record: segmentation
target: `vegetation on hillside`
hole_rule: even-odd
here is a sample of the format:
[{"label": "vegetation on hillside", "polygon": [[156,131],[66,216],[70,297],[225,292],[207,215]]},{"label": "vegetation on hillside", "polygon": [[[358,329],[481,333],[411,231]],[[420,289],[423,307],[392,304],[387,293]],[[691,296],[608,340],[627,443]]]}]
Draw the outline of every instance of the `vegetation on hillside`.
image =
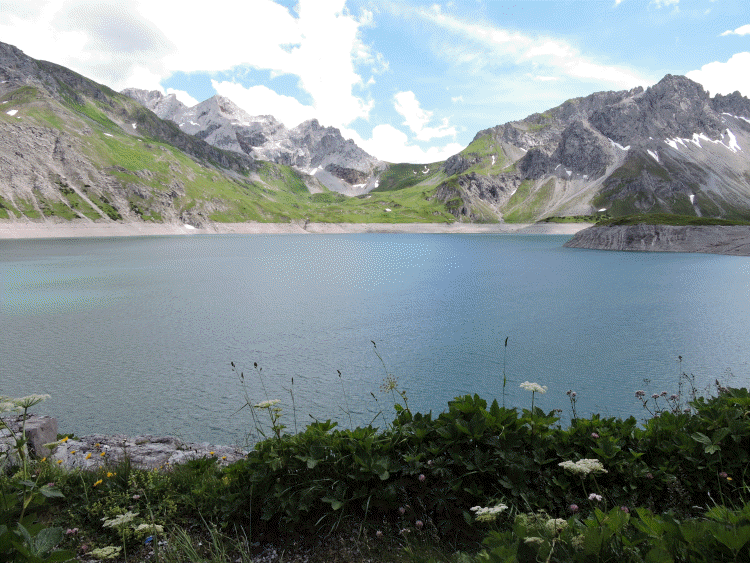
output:
[{"label": "vegetation on hillside", "polygon": [[[245,399],[260,440],[244,459],[227,466],[213,456],[154,471],[136,469],[126,461],[94,470],[64,472],[53,459],[29,460],[19,435],[15,450],[21,464],[9,465],[10,453],[3,454],[4,467],[0,481],[0,561],[64,561],[77,554],[88,559],[179,561],[250,561],[262,552],[312,561],[357,560],[487,562],[564,561],[746,561],[750,555],[750,504],[747,469],[750,463],[750,392],[717,384],[715,396],[697,397],[693,379],[682,373],[676,394],[634,391],[634,400],[642,403],[647,420],[577,416],[575,391],[568,391],[572,423],[563,429],[558,410],[544,412],[534,400],[548,388],[527,381],[520,385],[529,392],[528,408],[502,406],[475,396],[456,397],[440,415],[413,413],[391,374],[381,388],[395,400],[395,419],[382,412],[382,426],[340,428],[334,421],[315,421],[298,433],[289,433],[285,425],[297,414],[283,412],[274,398],[259,402]],[[3,410],[27,410],[45,397],[1,400]]]},{"label": "vegetation on hillside", "polygon": [[707,217],[700,217],[688,215],[679,215],[663,213],[651,213],[647,214],[628,215],[623,217],[607,218],[598,222],[596,226],[618,226],[644,224],[653,225],[692,226],[710,226],[714,225],[725,226],[750,225],[750,221],[744,220],[735,220]]}]

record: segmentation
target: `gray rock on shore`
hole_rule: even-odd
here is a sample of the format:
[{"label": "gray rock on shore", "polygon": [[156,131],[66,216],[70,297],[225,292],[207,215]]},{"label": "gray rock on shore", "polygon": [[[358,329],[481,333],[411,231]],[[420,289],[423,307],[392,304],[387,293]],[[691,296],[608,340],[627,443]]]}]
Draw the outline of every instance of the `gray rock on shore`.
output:
[{"label": "gray rock on shore", "polygon": [[[42,442],[47,443],[53,442],[57,437],[54,433],[48,436],[50,427],[57,431],[57,424],[54,418],[31,415],[26,422],[26,434],[32,447],[31,453],[38,457],[43,457],[46,453],[49,461],[56,463],[67,469],[79,469],[90,470],[113,465],[129,458],[133,466],[142,469],[163,469],[195,459],[206,458],[216,458],[224,466],[245,457],[246,453],[240,449],[232,446],[212,445],[207,442],[201,443],[187,443],[175,437],[159,437],[151,435],[134,436],[94,434],[78,438],[71,438],[59,443],[50,450],[41,447]],[[0,434],[0,451],[6,451],[12,447],[12,437],[7,430]],[[15,432],[19,432],[21,427],[20,416],[4,418]]]},{"label": "gray rock on shore", "polygon": [[592,226],[575,234],[571,240],[565,243],[564,247],[606,250],[634,251],[710,253],[741,256],[750,256],[750,226],[679,226],[639,224],[624,226]]}]

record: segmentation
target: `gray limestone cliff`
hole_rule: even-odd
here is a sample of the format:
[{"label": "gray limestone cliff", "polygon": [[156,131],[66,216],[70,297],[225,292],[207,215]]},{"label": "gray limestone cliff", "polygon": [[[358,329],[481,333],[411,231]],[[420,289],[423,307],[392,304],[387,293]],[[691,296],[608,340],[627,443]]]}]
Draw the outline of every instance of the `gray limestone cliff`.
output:
[{"label": "gray limestone cliff", "polygon": [[308,120],[289,130],[271,115],[252,115],[227,98],[217,95],[189,108],[177,100],[174,94],[164,95],[157,91],[148,91],[130,88],[121,92],[141,103],[161,118],[172,121],[184,132],[197,137],[218,148],[247,155],[252,158],[291,166],[301,172],[314,176],[329,189],[353,195],[364,193],[376,186],[376,175],[385,168],[385,163],[368,154],[349,139],[345,139],[338,128],[321,126],[316,119]]},{"label": "gray limestone cliff", "polygon": [[631,251],[710,253],[743,256],[750,256],[750,226],[679,226],[639,224],[623,226],[593,226],[576,233],[571,240],[565,243],[564,247],[604,250]]}]

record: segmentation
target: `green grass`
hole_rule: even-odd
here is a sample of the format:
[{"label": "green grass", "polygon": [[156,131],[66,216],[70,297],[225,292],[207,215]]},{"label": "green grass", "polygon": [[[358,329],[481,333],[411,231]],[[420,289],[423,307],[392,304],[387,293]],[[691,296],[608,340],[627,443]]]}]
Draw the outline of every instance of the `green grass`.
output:
[{"label": "green grass", "polygon": [[103,194],[99,195],[89,188],[84,187],[83,190],[87,198],[93,202],[102,212],[112,220],[118,221],[123,219],[116,207],[112,206],[110,200]]},{"label": "green grass", "polygon": [[9,103],[5,104],[10,109],[12,105],[16,104],[17,105],[28,104],[40,97],[40,93],[37,88],[30,86],[24,86],[6,94],[0,98],[0,102],[6,101]]},{"label": "green grass", "polygon": [[[440,172],[443,162],[437,162],[425,165],[421,164],[389,164],[387,170],[382,173],[378,179],[378,187],[373,190],[373,192],[386,192],[399,190],[411,187],[431,179]],[[423,173],[426,167],[430,171],[427,174]]]},{"label": "green grass", "polygon": [[19,212],[23,215],[30,219],[38,219],[43,216],[37,210],[31,202],[23,198],[18,197],[20,198],[16,198],[16,206]]},{"label": "green grass", "polygon": [[[478,159],[478,161],[465,171],[464,174],[473,172],[478,174],[487,175],[499,174],[505,170],[508,165],[506,156],[500,145],[489,135],[485,135],[472,141],[460,154],[471,160]],[[491,163],[494,155],[495,163]]]},{"label": "green grass", "polygon": [[554,192],[554,179],[550,179],[543,185],[536,190],[532,192],[533,181],[524,180],[509,201],[505,207],[504,218],[506,222],[529,222],[534,220],[543,206],[550,201]]},{"label": "green grass", "polygon": [[599,226],[620,226],[644,224],[653,225],[694,226],[710,226],[714,225],[727,226],[750,225],[750,221],[719,219],[721,218],[702,217],[661,213],[651,213],[647,214],[639,214],[602,220],[596,224]]},{"label": "green grass", "polygon": [[592,215],[584,215],[562,216],[552,216],[542,219],[541,222],[550,223],[595,223],[610,218],[605,212]]}]

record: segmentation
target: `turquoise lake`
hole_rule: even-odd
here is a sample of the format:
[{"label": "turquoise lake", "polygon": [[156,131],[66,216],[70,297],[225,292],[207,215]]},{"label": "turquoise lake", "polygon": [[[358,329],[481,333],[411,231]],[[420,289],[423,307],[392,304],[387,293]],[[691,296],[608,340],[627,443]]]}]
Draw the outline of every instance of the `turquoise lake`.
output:
[{"label": "turquoise lake", "polygon": [[0,395],[50,394],[52,398],[34,411],[57,416],[61,432],[176,435],[186,440],[243,445],[252,425],[240,382],[230,363],[243,372],[249,400],[280,399],[286,426],[302,428],[313,418],[335,418],[344,426],[369,423],[381,411],[391,420],[393,399],[379,390],[388,372],[407,394],[411,410],[441,412],[454,396],[470,393],[503,402],[503,364],[506,376],[505,405],[529,408],[532,396],[518,386],[526,380],[548,386],[548,392],[534,399],[545,411],[560,408],[563,425],[570,416],[569,389],[578,392],[578,415],[645,416],[634,392],[676,392],[680,370],[693,374],[700,389],[718,380],[733,387],[750,385],[750,258],[713,255],[586,251],[561,247],[570,236],[419,234],[357,234],[353,235],[235,235],[0,241]]}]

